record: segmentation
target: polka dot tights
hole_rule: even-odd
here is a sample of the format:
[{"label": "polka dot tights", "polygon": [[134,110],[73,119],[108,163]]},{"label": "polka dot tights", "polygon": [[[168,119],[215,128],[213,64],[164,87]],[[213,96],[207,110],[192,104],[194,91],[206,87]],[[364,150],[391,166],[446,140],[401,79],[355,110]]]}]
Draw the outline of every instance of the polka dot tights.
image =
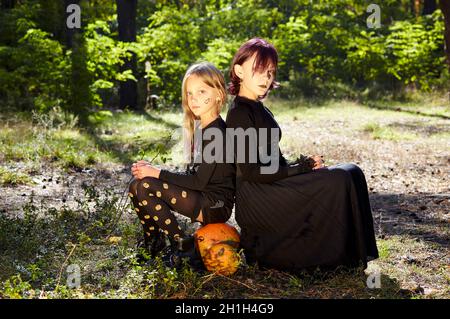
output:
[{"label": "polka dot tights", "polygon": [[135,210],[143,227],[145,237],[148,238],[155,236],[157,232],[162,231],[172,239],[177,239],[186,235],[180,227],[176,218],[172,211],[174,211],[191,218],[194,222],[199,213],[201,198],[200,192],[184,188],[164,182],[155,178],[147,177],[140,180],[136,179],[130,184],[129,195],[132,201]]}]

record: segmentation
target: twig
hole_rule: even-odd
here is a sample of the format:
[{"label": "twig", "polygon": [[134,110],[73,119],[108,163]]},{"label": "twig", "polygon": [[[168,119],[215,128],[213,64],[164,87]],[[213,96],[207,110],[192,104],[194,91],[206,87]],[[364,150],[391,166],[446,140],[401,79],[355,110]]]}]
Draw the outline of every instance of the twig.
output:
[{"label": "twig", "polygon": [[216,274],[217,273],[213,273],[204,277],[208,277],[207,279],[202,282],[200,286],[196,289],[192,295],[195,295],[199,289],[203,287],[203,285],[212,279]]},{"label": "twig", "polygon": [[216,273],[216,274],[229,280],[242,285],[254,291],[258,290],[257,289],[253,287],[251,287],[237,280],[231,278],[227,276],[225,276],[219,273]]},{"label": "twig", "polygon": [[[118,207],[119,211],[118,216],[111,227],[111,229],[107,236],[106,235],[106,240],[109,238],[116,229],[118,223],[122,216],[127,204],[126,195],[127,192],[134,177],[132,176],[128,182],[127,181],[127,185],[125,189],[122,193],[122,197],[120,199]],[[151,164],[156,158],[160,153],[159,149],[156,154],[149,162]],[[142,155],[141,160],[144,159]]]},{"label": "twig", "polygon": [[75,244],[71,250],[69,254],[64,261],[61,267],[59,272],[57,284],[55,290],[57,291],[59,287],[60,281],[62,274],[63,268],[66,263],[71,256],[78,244]]}]

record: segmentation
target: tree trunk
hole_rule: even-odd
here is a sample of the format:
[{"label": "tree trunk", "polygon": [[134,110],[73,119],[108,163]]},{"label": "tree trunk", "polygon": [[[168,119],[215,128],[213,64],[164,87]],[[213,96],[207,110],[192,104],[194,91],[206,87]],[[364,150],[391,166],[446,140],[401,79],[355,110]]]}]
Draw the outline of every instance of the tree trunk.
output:
[{"label": "tree trunk", "polygon": [[422,15],[426,15],[431,14],[437,9],[437,5],[436,0],[425,0],[424,3],[423,9],[422,11]]},{"label": "tree trunk", "polygon": [[11,9],[15,7],[16,1],[17,0],[1,0],[0,4],[0,8],[3,9]]},{"label": "tree trunk", "polygon": [[79,123],[83,126],[89,123],[87,120],[89,111],[91,107],[92,99],[91,101],[90,85],[92,81],[91,77],[87,69],[87,52],[86,43],[83,35],[80,31],[74,34],[72,45],[72,52],[71,59],[72,63],[71,82],[71,111],[79,117]]},{"label": "tree trunk", "polygon": [[420,4],[420,0],[410,0],[410,5],[413,16],[417,17],[419,16]]},{"label": "tree trunk", "polygon": [[67,49],[72,50],[71,57],[71,76],[69,80],[70,82],[70,101],[68,104],[71,112],[78,116],[80,125],[84,126],[88,124],[88,115],[92,102],[90,90],[90,86],[92,79],[87,68],[87,49],[85,40],[82,32],[83,24],[81,24],[81,29],[67,27],[67,18],[70,14],[65,11],[70,4],[76,4],[82,6],[81,11],[83,11],[81,0],[64,0],[64,19],[63,19],[65,34],[65,40]]},{"label": "tree trunk", "polygon": [[63,20],[64,28],[66,31],[65,40],[67,48],[71,49],[73,46],[73,39],[77,30],[68,28],[66,22],[67,22],[66,18],[67,20],[68,13],[66,13],[66,11],[67,7],[71,4],[79,4],[79,0],[65,0],[64,3],[64,12],[65,12],[64,16],[65,18]]},{"label": "tree trunk", "polygon": [[444,35],[446,59],[447,64],[450,71],[450,1],[448,0],[440,0],[439,2],[441,11],[443,12],[445,24]]},{"label": "tree trunk", "polygon": [[149,61],[146,61],[145,64],[145,70],[146,74],[145,78],[146,88],[146,98],[145,109],[150,109],[154,107],[153,102],[152,104],[151,90],[150,79],[149,75],[151,70],[151,65]]},{"label": "tree trunk", "polygon": [[[136,26],[137,4],[137,0],[116,0],[118,21],[119,36],[119,40],[125,42],[136,42]],[[120,108],[123,109],[128,106],[132,109],[138,109],[137,96],[137,82],[132,80],[128,80],[124,82],[120,82],[119,94],[120,96]],[[134,53],[130,59],[126,59],[121,67],[121,71],[132,70],[133,75],[137,78],[136,65],[136,57]]]}]

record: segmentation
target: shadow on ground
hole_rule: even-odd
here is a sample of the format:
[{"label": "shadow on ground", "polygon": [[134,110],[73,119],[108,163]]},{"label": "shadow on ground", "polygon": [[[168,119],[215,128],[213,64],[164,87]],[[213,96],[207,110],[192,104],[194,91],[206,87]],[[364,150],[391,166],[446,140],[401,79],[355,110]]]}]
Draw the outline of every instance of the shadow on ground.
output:
[{"label": "shadow on ground", "polygon": [[[98,148],[103,152],[109,152],[114,159],[125,165],[131,165],[133,159],[142,149],[149,150],[156,153],[157,145],[162,144],[168,151],[175,145],[176,141],[169,135],[161,139],[160,137],[151,140],[124,146],[124,144],[119,142],[106,140],[99,135],[98,125],[90,124],[85,130],[86,132],[95,143]],[[158,123],[162,123],[167,129],[171,131],[179,128],[179,126],[167,121],[160,117],[157,117],[143,111],[144,112],[135,112],[135,114],[144,116],[149,122]]]},{"label": "shadow on ground", "polygon": [[447,220],[450,209],[450,198],[449,194],[422,194],[418,195],[408,194],[371,194],[371,200],[376,232],[389,235],[409,235],[414,237],[421,238],[425,241],[437,244],[442,248],[446,249],[450,246],[449,227]]}]

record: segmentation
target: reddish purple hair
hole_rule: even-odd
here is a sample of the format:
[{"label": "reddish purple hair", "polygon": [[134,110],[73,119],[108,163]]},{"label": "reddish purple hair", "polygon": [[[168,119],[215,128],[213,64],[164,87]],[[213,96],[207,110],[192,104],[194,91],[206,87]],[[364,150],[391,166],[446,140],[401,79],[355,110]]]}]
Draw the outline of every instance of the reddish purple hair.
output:
[{"label": "reddish purple hair", "polygon": [[[242,45],[238,50],[233,59],[230,70],[230,81],[228,90],[231,95],[237,95],[239,92],[241,79],[235,74],[234,67],[236,64],[241,65],[247,60],[249,59],[256,53],[255,65],[253,67],[255,71],[263,71],[268,68],[271,63],[276,71],[278,64],[278,54],[274,46],[270,43],[263,39],[255,37],[249,40]],[[264,98],[269,91],[275,88],[279,87],[279,83],[274,80],[265,95],[259,98]]]}]

